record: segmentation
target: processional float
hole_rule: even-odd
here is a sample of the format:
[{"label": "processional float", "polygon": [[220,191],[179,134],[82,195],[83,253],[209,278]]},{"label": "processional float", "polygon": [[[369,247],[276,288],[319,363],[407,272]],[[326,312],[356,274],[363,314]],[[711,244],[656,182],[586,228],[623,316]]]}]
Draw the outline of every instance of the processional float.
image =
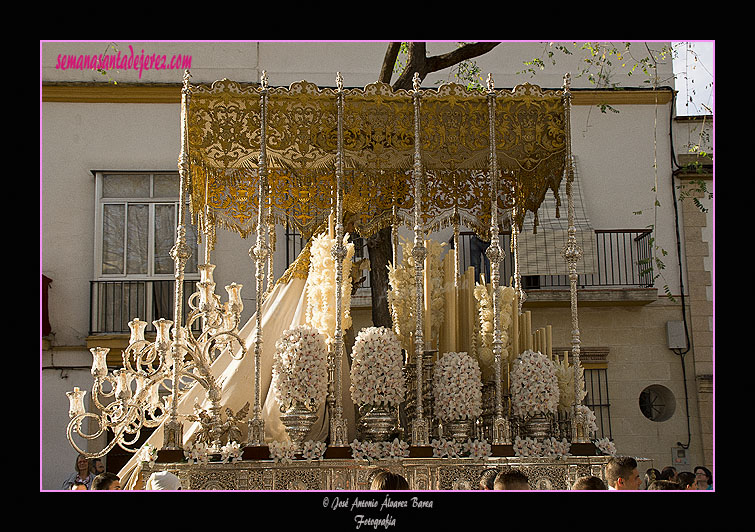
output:
[{"label": "processional float", "polygon": [[[517,237],[527,212],[535,215],[549,189],[557,198],[561,180],[566,177],[568,240],[562,252],[569,269],[571,300],[571,350],[574,390],[570,424],[571,445],[590,444],[590,432],[581,401],[583,397],[577,305],[577,263],[582,255],[575,236],[570,129],[571,94],[568,74],[562,91],[548,91],[527,83],[508,90],[495,89],[491,76],[486,91],[474,91],[457,84],[444,84],[436,90],[422,90],[416,74],[412,91],[395,90],[379,82],[360,89],[345,89],[339,72],[334,90],[299,81],[288,88],[270,88],[264,71],[259,85],[222,80],[209,85],[191,85],[186,71],[182,92],[179,210],[175,244],[171,251],[175,266],[174,320],[156,320],[156,341],[145,340],[146,323],[135,317],[128,349],[123,352],[123,368],[107,373],[106,349],[94,348],[92,399],[100,414],[85,412],[82,389],[70,392],[68,439],[77,451],[90,457],[103,456],[116,445],[132,452],[143,428],[164,427],[158,462],[183,461],[186,448],[182,416],[201,426],[198,432],[216,455],[235,429],[220,415],[223,390],[211,368],[220,351],[228,350],[234,359],[253,356],[254,372],[251,409],[244,446],[248,451],[266,447],[262,412],[261,361],[263,343],[277,341],[264,335],[262,307],[274,283],[272,261],[276,223],[291,223],[302,235],[311,237],[326,218],[334,221],[335,294],[342,294],[346,259],[344,215],[347,210],[355,231],[365,238],[391,225],[395,265],[399,225],[414,227],[414,328],[406,370],[415,377],[409,432],[413,452],[429,447],[433,421],[427,416],[423,379],[426,362],[426,234],[443,227],[454,226],[454,291],[459,283],[459,227],[464,224],[489,243],[486,253],[491,265],[493,392],[489,433],[495,455],[513,444],[507,369],[502,359],[500,267],[504,254],[499,237],[505,223],[510,229],[514,260],[511,350],[514,356],[529,348],[550,349],[550,329],[532,332],[522,307],[525,297],[517,264]],[[210,254],[217,225],[246,236],[256,231],[256,244],[248,251],[255,265],[256,308],[252,350],[240,335],[241,285],[229,284],[226,304],[216,295]],[[335,333],[329,348],[329,448],[338,450],[349,446],[342,402],[342,361],[345,354],[342,321],[342,297],[335,297]],[[188,298],[190,311],[184,321],[182,302],[185,264],[189,254],[184,226],[187,206],[205,241],[205,258],[196,292]],[[96,453],[79,448],[73,436],[95,439],[108,430],[114,432],[109,444]],[[178,414],[179,402],[193,395],[194,403],[206,398],[211,406],[192,415]],[[98,426],[91,434],[82,428],[86,419]]]}]

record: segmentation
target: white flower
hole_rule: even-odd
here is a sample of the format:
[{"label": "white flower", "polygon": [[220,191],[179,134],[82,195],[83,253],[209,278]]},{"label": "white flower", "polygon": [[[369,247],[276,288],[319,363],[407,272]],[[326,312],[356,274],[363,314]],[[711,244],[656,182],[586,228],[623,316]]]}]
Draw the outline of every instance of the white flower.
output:
[{"label": "white flower", "polygon": [[149,463],[150,467],[154,467],[158,454],[158,449],[150,444],[145,444],[145,445],[140,452],[140,460],[145,461]]},{"label": "white flower", "polygon": [[469,453],[470,458],[478,460],[483,459],[492,455],[492,447],[484,438],[482,441],[469,439],[464,445],[464,451]]},{"label": "white flower", "polygon": [[587,433],[591,435],[596,433],[598,429],[596,415],[590,408],[585,405],[581,405],[577,407],[578,413],[582,414],[584,421],[585,419]]},{"label": "white flower", "polygon": [[184,454],[190,464],[194,463],[205,464],[209,462],[209,454],[207,446],[203,443],[194,443],[190,449],[184,451]]},{"label": "white flower", "polygon": [[510,386],[512,410],[515,415],[523,418],[543,413],[555,413],[558,409],[560,393],[554,364],[544,355],[538,352],[527,350],[514,361],[510,375]]},{"label": "white flower", "polygon": [[308,462],[314,460],[321,460],[323,457],[327,447],[324,442],[314,441],[310,440],[303,443],[302,455]]},{"label": "white flower", "polygon": [[382,327],[370,327],[361,330],[356,338],[352,351],[353,360],[350,373],[351,379],[350,390],[354,403],[360,405],[397,405],[403,401],[406,393],[406,386],[403,371],[403,358],[399,341],[392,330]]},{"label": "white flower", "polygon": [[602,438],[594,442],[598,450],[599,450],[605,455],[616,456],[616,448],[614,443],[607,438]]},{"label": "white flower", "polygon": [[270,455],[274,462],[288,463],[292,462],[295,457],[296,449],[296,444],[290,441],[274,441],[269,444]]},{"label": "white flower", "polygon": [[[332,342],[335,336],[336,286],[336,265],[331,253],[336,241],[326,231],[313,238],[310,250],[310,263],[307,288],[306,322],[324,335],[327,342]],[[352,284],[351,279],[351,265],[354,253],[354,244],[348,241],[348,233],[342,238],[347,253],[343,263],[341,294],[341,326],[344,331],[350,327],[352,322],[350,310]]]},{"label": "white flower", "polygon": [[[417,324],[415,315],[416,305],[416,287],[414,258],[412,254],[413,242],[401,237],[401,244],[403,261],[400,265],[388,264],[388,279],[390,287],[387,297],[393,324],[393,328],[403,348],[410,352],[412,348],[412,340]],[[445,314],[444,292],[447,288],[444,284],[444,273],[440,256],[446,244],[428,240],[425,244],[427,255],[425,262],[430,287],[429,308],[434,318],[431,323],[430,336],[425,338],[426,345],[438,336]]]},{"label": "white flower", "polygon": [[[477,356],[482,372],[483,379],[486,383],[495,377],[495,370],[493,348],[494,333],[493,310],[493,295],[492,284],[484,284],[476,283],[474,290],[474,295],[477,302],[477,307],[479,323],[479,336]],[[508,351],[506,347],[509,342],[509,328],[512,322],[512,308],[514,297],[514,288],[507,286],[498,286],[499,299],[499,331],[502,344],[501,359],[504,363],[508,357]]]},{"label": "white flower", "polygon": [[227,463],[228,461],[235,462],[239,461],[241,458],[241,452],[242,454],[240,443],[233,441],[227,444],[221,448],[221,458],[223,463]]},{"label": "white flower", "polygon": [[315,329],[305,326],[300,326],[286,331],[277,342],[272,371],[272,385],[276,400],[286,408],[296,402],[319,405],[323,403],[327,395],[328,375],[327,349],[323,336]]},{"label": "white flower", "polygon": [[481,375],[478,362],[466,353],[449,352],[444,354],[434,367],[433,376],[434,415],[443,421],[451,421],[477,418],[482,412],[482,386]]}]

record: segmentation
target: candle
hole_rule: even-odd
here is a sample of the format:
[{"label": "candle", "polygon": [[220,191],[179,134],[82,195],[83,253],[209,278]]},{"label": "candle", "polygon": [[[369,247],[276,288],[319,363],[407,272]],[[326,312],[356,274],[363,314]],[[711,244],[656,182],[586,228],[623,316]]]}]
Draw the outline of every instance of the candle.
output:
[{"label": "candle", "polygon": [[131,336],[129,342],[131,344],[142,341],[145,341],[144,334],[144,330],[147,326],[147,322],[141,321],[138,317],[127,323],[131,330]]},{"label": "candle", "polygon": [[234,282],[226,286],[225,288],[228,293],[230,310],[234,312],[238,312],[240,313],[243,309],[243,303],[241,299],[240,292],[243,287],[243,284],[238,284]]},{"label": "candle", "polygon": [[85,410],[83,404],[83,398],[87,391],[81,391],[78,387],[74,387],[73,392],[65,392],[69,399],[69,417],[72,418],[85,413]]},{"label": "candle", "polygon": [[546,329],[546,347],[547,353],[550,359],[553,360],[552,343],[552,326],[547,324]]},{"label": "candle", "polygon": [[328,230],[329,238],[333,239],[334,237],[335,239],[334,224],[334,213],[331,211],[328,218]]},{"label": "candle", "polygon": [[107,375],[107,366],[106,357],[110,349],[102,347],[89,348],[93,356],[93,362],[91,370],[92,377],[101,378]]}]

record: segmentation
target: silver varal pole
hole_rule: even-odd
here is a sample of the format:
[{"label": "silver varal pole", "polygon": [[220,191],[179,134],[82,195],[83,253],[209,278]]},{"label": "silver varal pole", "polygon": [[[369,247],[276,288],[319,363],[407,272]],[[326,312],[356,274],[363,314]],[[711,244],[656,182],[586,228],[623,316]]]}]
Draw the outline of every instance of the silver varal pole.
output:
[{"label": "silver varal pole", "polygon": [[347,445],[347,425],[343,415],[342,386],[342,360],[344,347],[342,323],[342,307],[343,263],[347,255],[347,249],[343,242],[344,236],[342,194],[343,137],[343,80],[339,71],[336,81],[338,89],[337,100],[337,144],[336,167],[336,209],[335,242],[331,251],[336,267],[335,327],[333,347],[334,351],[335,407],[330,419],[330,439],[331,445],[341,447]]},{"label": "silver varal pole", "polygon": [[564,82],[565,131],[567,136],[566,149],[566,189],[568,205],[568,239],[562,250],[562,255],[568,265],[570,284],[570,299],[572,330],[572,360],[574,372],[575,402],[573,406],[572,443],[589,443],[586,421],[580,408],[581,404],[581,391],[582,384],[580,372],[580,336],[577,307],[577,287],[578,277],[576,264],[582,257],[583,251],[576,241],[576,235],[574,205],[572,190],[573,178],[573,171],[571,159],[570,120],[571,95],[570,88],[570,75],[566,74]]},{"label": "silver varal pole", "polygon": [[181,115],[181,150],[178,162],[179,178],[180,176],[178,211],[176,233],[176,242],[169,252],[174,261],[174,277],[175,281],[174,304],[173,342],[170,349],[173,366],[172,379],[172,396],[171,409],[169,417],[164,426],[164,438],[162,450],[182,450],[183,438],[183,423],[178,419],[179,376],[186,343],[183,326],[183,288],[185,265],[191,255],[191,250],[186,241],[185,218],[185,192],[189,179],[188,142],[188,110],[190,102],[190,90],[189,85],[190,73],[187,69],[184,74],[182,92]]},{"label": "silver varal pole", "polygon": [[250,257],[254,260],[256,269],[256,332],[254,350],[255,378],[255,392],[253,412],[253,418],[248,421],[248,446],[264,446],[264,420],[261,415],[261,399],[260,380],[262,344],[262,327],[261,310],[264,294],[265,262],[269,251],[267,245],[265,237],[266,222],[265,217],[265,207],[267,200],[268,186],[267,179],[266,142],[267,104],[268,94],[267,72],[263,71],[261,76],[260,93],[261,124],[260,129],[260,151],[258,169],[258,181],[257,239],[255,246],[249,250]]},{"label": "silver varal pole", "polygon": [[414,338],[414,352],[416,367],[416,391],[417,395],[415,416],[412,422],[412,443],[416,446],[429,446],[429,427],[423,411],[423,371],[422,367],[424,351],[423,325],[424,321],[423,315],[424,307],[423,277],[424,263],[428,251],[424,245],[424,234],[421,217],[422,188],[422,166],[420,148],[420,81],[419,74],[415,73],[413,80],[414,123],[415,129],[414,146],[415,144],[413,173],[414,185],[414,229],[415,235],[412,253],[415,265],[416,304],[415,308],[416,326]]},{"label": "silver varal pole", "polygon": [[495,371],[495,389],[496,393],[495,406],[495,416],[493,426],[493,443],[498,445],[510,443],[510,433],[507,421],[503,414],[501,376],[502,343],[500,324],[500,293],[499,288],[501,249],[499,240],[498,217],[498,174],[495,135],[495,95],[492,75],[488,76],[488,84],[489,136],[490,149],[489,158],[489,171],[491,187],[490,200],[491,215],[490,236],[491,242],[486,252],[491,264],[491,281],[493,293],[492,301],[493,313],[493,348]]}]

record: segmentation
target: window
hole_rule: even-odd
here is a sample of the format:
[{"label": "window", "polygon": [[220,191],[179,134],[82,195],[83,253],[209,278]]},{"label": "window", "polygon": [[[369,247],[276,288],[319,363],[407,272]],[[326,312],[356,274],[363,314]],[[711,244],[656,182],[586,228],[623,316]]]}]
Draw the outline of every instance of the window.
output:
[{"label": "window", "polygon": [[[169,253],[175,242],[180,180],[177,172],[132,173],[118,172],[96,172],[96,201],[95,280],[92,284],[92,319],[91,332],[128,332],[128,322],[136,316],[148,322],[161,318],[171,319],[173,314],[174,280],[174,262]],[[193,283],[199,279],[197,267],[199,253],[196,231],[186,215],[186,237],[192,253],[185,267],[185,277],[188,286],[184,291],[187,298],[193,290]]]},{"label": "window", "polygon": [[587,394],[583,402],[583,404],[591,409],[596,417],[596,422],[598,429],[595,435],[596,439],[607,438],[611,439],[611,429],[610,406],[608,391],[607,369],[603,368],[592,368],[585,367],[584,371],[585,387]]}]

